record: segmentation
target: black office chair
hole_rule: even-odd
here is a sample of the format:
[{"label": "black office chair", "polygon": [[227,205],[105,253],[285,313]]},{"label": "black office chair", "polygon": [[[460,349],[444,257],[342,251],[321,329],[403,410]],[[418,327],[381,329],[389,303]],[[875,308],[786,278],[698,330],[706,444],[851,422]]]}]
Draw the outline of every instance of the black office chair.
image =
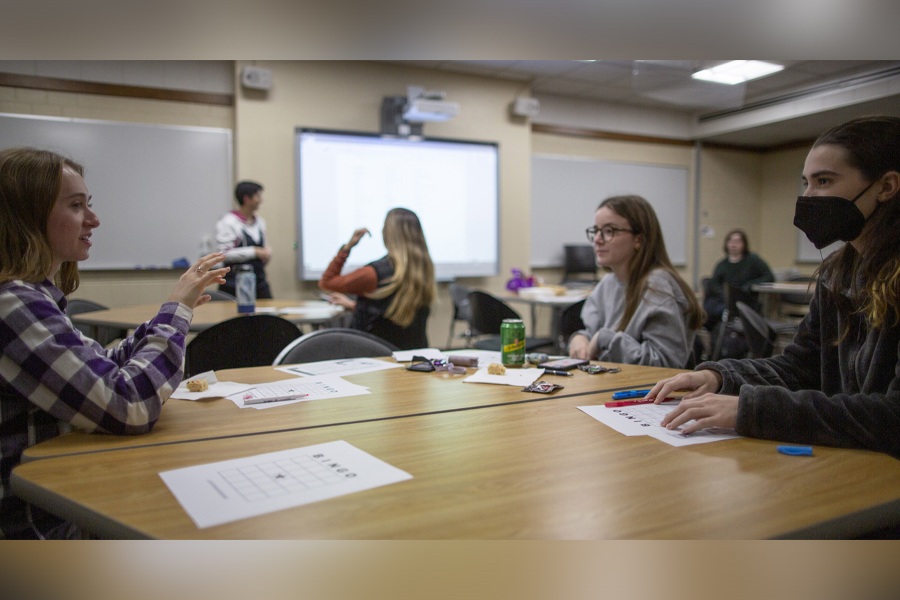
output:
[{"label": "black office chair", "polygon": [[745,358],[750,349],[745,335],[743,325],[738,316],[736,305],[738,301],[739,291],[726,282],[724,288],[726,299],[726,307],[722,314],[721,321],[715,325],[711,333],[713,342],[710,360],[715,361],[726,358]]},{"label": "black office chair", "polygon": [[211,302],[224,301],[235,301],[236,303],[237,298],[233,295],[229,293],[219,290],[213,289],[209,289],[204,291],[211,296]]},{"label": "black office chair", "polygon": [[[501,351],[501,325],[504,319],[522,319],[517,313],[502,301],[486,293],[478,291],[472,291],[469,295],[469,325],[474,334],[488,335],[492,337],[478,340],[474,343],[475,348],[484,350]],[[553,345],[554,341],[548,338],[525,337],[526,352]]]},{"label": "black office chair", "polygon": [[566,353],[568,341],[571,335],[575,332],[584,329],[585,326],[581,318],[581,312],[585,303],[584,299],[564,309],[559,315],[557,346],[562,353]]},{"label": "black office chair", "polygon": [[[564,246],[565,260],[564,268],[565,268],[562,284],[576,281],[596,283],[597,264],[593,246],[585,244],[569,245]],[[586,275],[590,277],[583,277]]]},{"label": "black office chair", "polygon": [[294,364],[327,360],[354,358],[389,356],[395,351],[400,350],[396,346],[372,334],[354,329],[338,328],[316,330],[295,340],[286,346],[273,361],[272,365]]},{"label": "black office chair", "polygon": [[245,367],[271,365],[282,349],[301,335],[300,328],[287,320],[276,316],[255,314],[235,317],[217,324],[201,332],[187,345],[185,363],[185,378],[205,371]]},{"label": "black office chair", "polygon": [[761,315],[743,302],[737,301],[736,306],[739,318],[742,322],[746,338],[753,358],[766,358],[772,356],[777,333]]},{"label": "black office chair", "polygon": [[[128,336],[128,330],[126,329],[105,326],[79,325],[72,325],[85,335],[94,339],[104,347],[117,339],[122,339]],[[66,313],[70,318],[74,315],[108,309],[106,306],[86,299],[69,299],[66,308]]]},{"label": "black office chair", "polygon": [[469,304],[468,295],[471,290],[467,286],[455,282],[450,284],[449,290],[454,306],[454,312],[451,320],[447,346],[448,350],[451,346],[455,331],[455,326],[457,321],[464,321],[467,325],[465,332],[461,335],[466,338],[466,348],[470,345],[472,333],[468,326],[469,314]]}]

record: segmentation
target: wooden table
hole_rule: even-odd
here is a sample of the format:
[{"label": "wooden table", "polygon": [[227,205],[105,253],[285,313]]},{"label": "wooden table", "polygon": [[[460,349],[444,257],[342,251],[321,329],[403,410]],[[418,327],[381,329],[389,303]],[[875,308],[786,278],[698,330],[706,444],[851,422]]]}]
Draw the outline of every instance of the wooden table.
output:
[{"label": "wooden table", "polygon": [[[816,447],[814,457],[800,458],[777,454],[776,443],[744,438],[677,449],[651,438],[622,436],[578,410],[576,406],[609,401],[609,394],[554,398],[544,401],[268,434],[54,458],[21,465],[12,472],[12,492],[104,536],[180,539],[420,539],[741,538],[854,536],[883,524],[897,523],[900,512],[900,461],[878,453]],[[157,474],[161,471],[322,443],[341,439],[412,475],[414,479],[341,497],[198,530]]]},{"label": "wooden table", "polygon": [[[82,313],[70,317],[73,323],[94,326],[106,326],[115,328],[132,329],[153,318],[159,312],[160,304],[154,303]],[[290,309],[304,311],[278,315],[296,324],[309,324],[316,325],[325,323],[343,313],[343,309],[322,301],[262,300],[256,302],[257,309]],[[191,332],[199,332],[221,322],[239,315],[235,301],[219,301],[207,303],[195,309],[190,328]],[[269,314],[278,314],[276,311]]]},{"label": "wooden table", "polygon": [[[565,388],[552,395],[522,393],[519,387],[463,383],[463,379],[475,372],[469,368],[467,375],[451,376],[439,372],[419,373],[400,368],[346,376],[346,380],[370,388],[371,394],[326,400],[309,401],[259,410],[249,408],[241,409],[225,398],[193,401],[169,399],[163,407],[160,418],[150,433],[139,436],[121,436],[72,432],[27,449],[23,455],[23,462],[58,456],[170,444],[311,428],[466,410],[501,404],[530,403],[577,395],[592,396],[604,390],[631,389],[650,385],[680,371],[671,369],[622,365],[621,373],[592,375],[576,370],[572,377],[545,376],[544,380],[560,383]],[[296,377],[269,366],[217,371],[217,380],[243,383],[263,383]]]}]

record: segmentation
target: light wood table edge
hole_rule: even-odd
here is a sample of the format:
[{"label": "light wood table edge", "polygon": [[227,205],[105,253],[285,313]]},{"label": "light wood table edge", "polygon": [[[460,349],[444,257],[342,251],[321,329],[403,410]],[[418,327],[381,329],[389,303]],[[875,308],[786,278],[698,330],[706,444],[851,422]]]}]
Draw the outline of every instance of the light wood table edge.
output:
[{"label": "light wood table edge", "polygon": [[[900,525],[900,499],[898,499],[851,513],[777,536],[770,539],[816,540],[827,539],[854,539],[882,528]],[[878,523],[876,527],[872,528],[871,523]]]}]

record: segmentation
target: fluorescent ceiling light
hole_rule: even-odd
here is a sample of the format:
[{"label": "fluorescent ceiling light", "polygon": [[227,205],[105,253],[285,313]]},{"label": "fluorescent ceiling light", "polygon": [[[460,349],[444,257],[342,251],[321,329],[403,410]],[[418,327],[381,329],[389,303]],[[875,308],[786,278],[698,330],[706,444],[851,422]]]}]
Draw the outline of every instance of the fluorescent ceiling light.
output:
[{"label": "fluorescent ceiling light", "polygon": [[766,62],[753,60],[738,60],[725,63],[712,68],[699,71],[692,74],[692,78],[724,84],[733,85],[769,75],[782,70],[784,66]]}]

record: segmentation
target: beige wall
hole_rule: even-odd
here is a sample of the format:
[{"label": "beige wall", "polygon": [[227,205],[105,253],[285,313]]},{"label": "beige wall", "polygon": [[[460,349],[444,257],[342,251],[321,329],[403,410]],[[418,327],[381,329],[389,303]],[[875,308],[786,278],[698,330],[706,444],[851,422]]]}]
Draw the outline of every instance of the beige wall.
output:
[{"label": "beige wall", "polygon": [[761,234],[759,249],[761,254],[773,269],[796,268],[801,274],[808,275],[812,274],[816,268],[816,264],[796,263],[798,231],[793,225],[794,210],[797,196],[801,193],[800,180],[808,148],[797,149],[769,153],[763,156],[761,179],[761,217],[764,224]]},{"label": "beige wall", "polygon": [[[234,109],[230,107],[180,102],[106,96],[0,87],[0,112],[106,120],[167,125],[216,127],[232,129],[234,125]],[[81,275],[81,287],[71,296],[91,299],[111,307],[117,307],[150,302],[164,302],[180,273],[169,271],[148,272],[120,271],[83,271]],[[78,160],[78,148],[65,149],[73,159]],[[84,167],[89,171],[92,165],[88,164]],[[102,226],[103,217],[101,212],[100,217]]]},{"label": "beige wall", "polygon": [[[404,95],[409,84],[447,92],[447,99],[461,104],[460,116],[443,123],[425,123],[425,136],[499,142],[501,273],[499,277],[464,279],[463,284],[500,292],[511,266],[528,265],[530,248],[530,129],[526,120],[510,118],[507,107],[523,86],[516,82],[375,63],[311,61],[269,62],[257,61],[253,64],[272,70],[274,85],[268,92],[237,91],[235,116],[236,177],[259,180],[265,187],[265,201],[260,210],[267,222],[274,255],[267,269],[277,298],[311,298],[318,290],[314,282],[300,282],[296,280],[295,219],[294,131],[297,126],[378,132],[381,101],[385,96]],[[444,347],[453,310],[446,284],[441,284],[428,326],[429,344]],[[235,66],[237,73],[246,63],[238,62]]]}]

